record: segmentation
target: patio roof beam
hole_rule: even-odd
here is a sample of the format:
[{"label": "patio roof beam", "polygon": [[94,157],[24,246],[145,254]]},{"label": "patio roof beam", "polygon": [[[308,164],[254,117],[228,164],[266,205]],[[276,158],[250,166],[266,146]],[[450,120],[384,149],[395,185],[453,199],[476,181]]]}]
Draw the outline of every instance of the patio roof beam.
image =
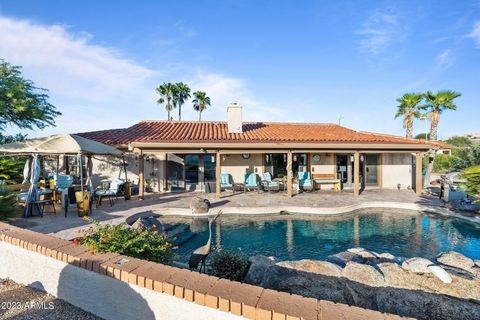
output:
[{"label": "patio roof beam", "polygon": [[355,196],[359,196],[360,192],[360,153],[359,151],[355,151],[354,154],[354,194]]}]

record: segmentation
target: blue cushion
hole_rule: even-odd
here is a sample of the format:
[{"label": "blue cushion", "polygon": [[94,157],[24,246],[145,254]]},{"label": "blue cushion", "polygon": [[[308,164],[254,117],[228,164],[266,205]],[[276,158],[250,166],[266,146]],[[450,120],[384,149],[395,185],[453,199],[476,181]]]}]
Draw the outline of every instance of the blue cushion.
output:
[{"label": "blue cushion", "polygon": [[221,187],[227,188],[225,187],[231,187],[233,186],[230,179],[230,174],[226,173],[222,173],[220,177],[220,183]]},{"label": "blue cushion", "polygon": [[73,177],[69,175],[54,175],[55,187],[56,189],[60,189],[60,190],[68,188],[72,185],[73,181]]},{"label": "blue cushion", "polygon": [[257,187],[257,177],[255,173],[248,173],[250,174],[245,174],[245,186],[250,187]]}]

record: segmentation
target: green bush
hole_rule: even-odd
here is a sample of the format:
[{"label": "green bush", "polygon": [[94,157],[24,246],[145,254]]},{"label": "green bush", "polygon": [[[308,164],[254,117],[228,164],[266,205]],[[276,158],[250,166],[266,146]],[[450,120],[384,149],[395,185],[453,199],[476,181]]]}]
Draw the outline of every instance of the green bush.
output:
[{"label": "green bush", "polygon": [[152,229],[141,228],[135,229],[129,228],[124,224],[115,225],[107,224],[102,225],[98,222],[87,218],[87,221],[93,222],[93,226],[88,229],[85,234],[80,240],[81,244],[100,252],[113,252],[136,258],[167,264],[172,260],[173,256],[171,244],[167,240],[165,236]]},{"label": "green bush", "polygon": [[466,179],[466,190],[469,196],[480,196],[480,166],[476,166],[466,169],[463,174],[462,177]]},{"label": "green bush", "polygon": [[4,158],[0,158],[0,180],[4,180],[4,182],[13,183],[21,183],[23,179],[23,169],[25,161],[14,157],[6,157]]},{"label": "green bush", "polygon": [[241,254],[235,252],[225,251],[220,251],[214,255],[210,265],[212,275],[223,278],[235,281],[243,281],[246,274],[250,265],[250,263],[247,257]]},{"label": "green bush", "polygon": [[0,220],[6,220],[7,218],[16,216],[18,213],[18,207],[15,193],[9,190],[3,189],[0,184]]},{"label": "green bush", "polygon": [[434,159],[433,166],[433,172],[438,173],[445,173],[451,171],[452,156],[447,155],[443,154],[436,154]]}]

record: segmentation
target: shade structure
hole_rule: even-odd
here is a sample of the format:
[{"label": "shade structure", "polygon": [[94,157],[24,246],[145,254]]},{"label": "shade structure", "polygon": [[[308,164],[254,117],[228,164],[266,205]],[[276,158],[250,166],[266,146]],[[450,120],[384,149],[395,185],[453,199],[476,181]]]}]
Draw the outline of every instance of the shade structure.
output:
[{"label": "shade structure", "polygon": [[30,180],[30,187],[27,195],[25,208],[24,209],[24,217],[27,217],[33,214],[34,207],[33,204],[34,201],[38,200],[38,192],[36,183],[38,182],[40,175],[41,168],[40,167],[40,161],[38,155],[34,153],[31,167]]},{"label": "shade structure", "polygon": [[46,137],[26,140],[21,142],[16,142],[0,145],[0,153],[11,154],[38,154],[42,155],[55,154],[67,154],[76,155],[81,154],[104,155],[122,155],[121,151],[115,148],[102,143],[73,134],[62,134],[60,135],[54,135]]}]

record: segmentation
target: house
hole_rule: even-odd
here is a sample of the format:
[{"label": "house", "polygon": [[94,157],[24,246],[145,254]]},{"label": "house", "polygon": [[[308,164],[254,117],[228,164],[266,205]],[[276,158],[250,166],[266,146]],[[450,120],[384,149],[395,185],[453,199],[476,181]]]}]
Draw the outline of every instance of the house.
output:
[{"label": "house", "polygon": [[430,146],[431,144],[432,149],[435,153],[436,154],[444,154],[450,156],[452,155],[452,150],[459,149],[461,148],[454,146],[453,146],[443,141],[429,141]]},{"label": "house", "polygon": [[[265,172],[270,172],[273,177],[285,177],[288,195],[292,196],[295,192],[294,179],[298,172],[307,171],[313,174],[329,174],[340,179],[344,189],[352,189],[357,196],[363,188],[412,188],[421,193],[422,169],[417,163],[421,163],[422,153],[427,152],[432,146],[420,140],[376,133],[355,131],[336,124],[320,123],[298,123],[242,122],[242,106],[233,103],[227,107],[227,121],[143,121],[128,128],[81,133],[81,136],[114,146],[129,152],[127,156],[129,179],[139,182],[141,197],[145,188],[152,191],[183,190],[204,190],[211,184],[220,198],[220,179],[215,179],[222,173],[229,173],[235,182],[244,182],[244,174],[253,172],[260,175]],[[102,177],[119,176],[118,165],[107,166],[102,160],[94,163],[94,172],[102,171]]]}]

